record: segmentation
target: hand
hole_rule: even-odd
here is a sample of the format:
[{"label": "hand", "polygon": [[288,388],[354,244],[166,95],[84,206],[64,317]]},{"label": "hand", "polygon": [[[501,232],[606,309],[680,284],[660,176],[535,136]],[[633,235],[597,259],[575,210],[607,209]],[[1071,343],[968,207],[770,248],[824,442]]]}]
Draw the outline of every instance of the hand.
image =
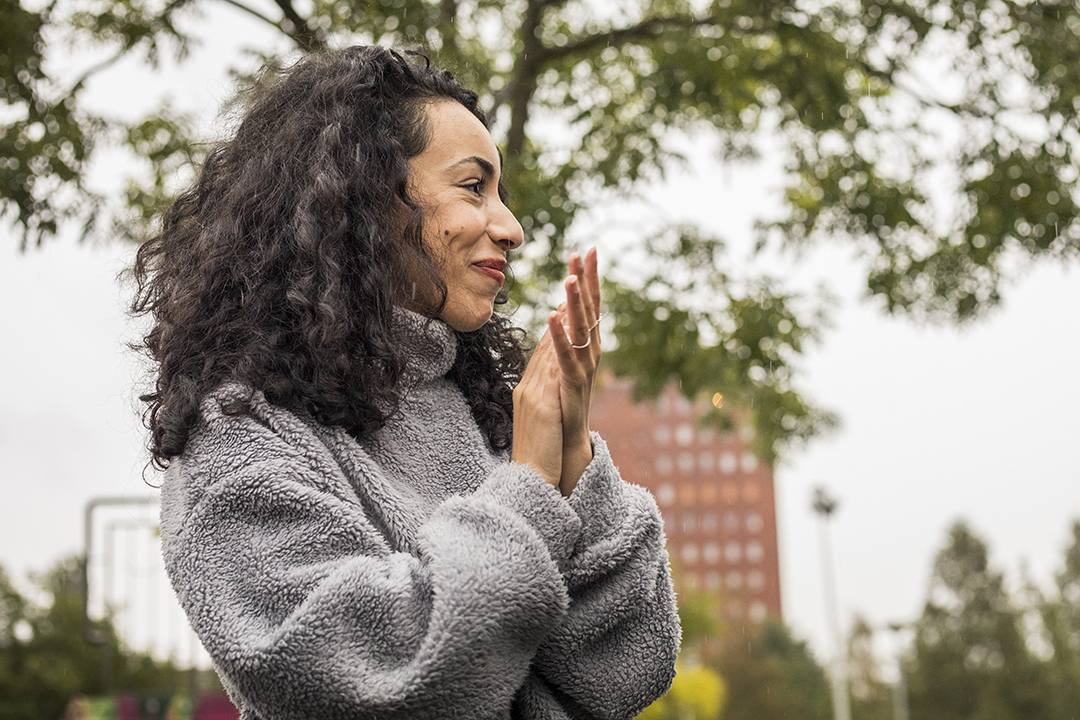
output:
[{"label": "hand", "polygon": [[562,474],[563,448],[563,433],[560,400],[560,372],[552,341],[553,335],[566,338],[557,313],[551,312],[548,319],[548,329],[540,339],[518,385],[513,392],[513,443],[511,457],[512,462],[532,465],[549,484],[559,487]]},{"label": "hand", "polygon": [[565,282],[567,300],[559,309],[560,331],[551,330],[552,342],[559,367],[559,393],[562,412],[562,465],[560,489],[565,496],[569,496],[592,458],[592,447],[589,432],[589,410],[591,403],[591,394],[601,354],[599,321],[600,293],[596,250],[592,247],[583,259],[575,252],[568,261],[569,276]]}]

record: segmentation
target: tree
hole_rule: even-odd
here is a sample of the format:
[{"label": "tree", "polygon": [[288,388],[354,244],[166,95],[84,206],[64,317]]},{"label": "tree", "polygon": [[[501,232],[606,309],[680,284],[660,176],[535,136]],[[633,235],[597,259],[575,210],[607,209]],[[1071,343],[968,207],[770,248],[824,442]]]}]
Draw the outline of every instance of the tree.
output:
[{"label": "tree", "polygon": [[989,565],[987,545],[960,521],[950,529],[948,541],[935,560],[929,598],[916,625],[913,652],[907,672],[912,716],[932,720],[1037,720],[1050,717],[1049,684],[1044,664],[1031,653],[1022,622],[1023,611],[1013,601],[1005,586],[1003,574]]},{"label": "tree", "polygon": [[873,650],[873,629],[863,616],[856,616],[848,641],[847,656],[849,676],[849,688],[852,699],[851,707],[853,720],[893,720],[892,689],[881,679],[880,668]]},{"label": "tree", "polygon": [[830,687],[823,668],[816,662],[805,642],[795,639],[787,627],[770,618],[757,627],[745,628],[745,633],[727,637],[715,664],[726,685],[728,698],[723,714],[724,720],[782,720],[787,717],[803,720],[829,720],[832,716]]},{"label": "tree", "polygon": [[[82,627],[81,566],[79,558],[69,558],[59,563],[38,581],[39,587],[52,599],[48,607],[40,607],[27,599],[14,588],[5,572],[0,567],[0,716],[6,720],[55,720],[62,717],[67,701],[75,694],[99,695],[111,689],[150,690],[168,693],[182,687],[182,673],[170,663],[155,660],[147,654],[132,652],[123,645],[109,621],[105,621],[101,629],[107,641],[101,645],[92,645],[85,640]],[[102,667],[111,662],[115,688],[105,688]]]},{"label": "tree", "polygon": [[1033,591],[1042,620],[1045,638],[1054,652],[1047,665],[1051,689],[1049,700],[1052,720],[1068,720],[1080,716],[1080,521],[1075,521],[1071,528],[1072,541],[1066,552],[1062,569],[1057,577],[1056,597],[1047,598],[1041,592]]},{"label": "tree", "polygon": [[[710,140],[727,161],[756,159],[765,137],[778,140],[788,170],[784,211],[760,223],[759,246],[803,247],[830,239],[853,244],[866,266],[868,291],[890,311],[964,321],[996,305],[1016,259],[1069,261],[1080,246],[1076,162],[1080,98],[1080,10],[1072,0],[824,0],[820,2],[725,0],[643,0],[630,6],[560,0],[313,0],[226,0],[226,4],[270,27],[299,52],[362,42],[426,46],[436,59],[481,92],[505,151],[515,210],[539,251],[528,253],[530,284],[518,296],[533,303],[559,274],[563,243],[585,204],[605,194],[632,195],[643,183],[681,166],[673,139],[682,132]],[[213,0],[83,0],[36,13],[19,2],[5,4],[0,67],[5,112],[16,119],[0,138],[0,204],[21,232],[24,245],[52,236],[61,220],[80,221],[86,230],[143,237],[140,223],[101,223],[107,206],[84,182],[86,169],[104,144],[127,147],[149,170],[130,182],[125,201],[138,220],[150,219],[173,190],[166,178],[202,152],[184,115],[167,106],[129,124],[87,112],[80,106],[86,77],[131,54],[155,64],[164,51],[182,59],[197,48],[196,18]],[[628,256],[607,296],[618,346],[609,359],[616,371],[634,374],[641,395],[677,380],[688,396],[719,394],[731,400],[716,410],[717,422],[731,422],[736,406],[746,409],[764,459],[831,426],[833,416],[809,404],[794,388],[794,363],[823,322],[815,307],[771,277],[736,277],[717,268],[729,266],[723,241],[696,228],[658,223]],[[44,72],[57,44],[67,40],[93,47],[107,58],[66,84]],[[949,91],[922,78],[947,76]],[[951,143],[942,127],[952,124],[961,139]]]},{"label": "tree", "polygon": [[668,693],[652,704],[637,716],[637,720],[717,720],[722,717],[721,711],[725,700],[725,690],[722,678],[713,670],[706,666],[694,664],[689,665],[681,664],[677,667],[677,674]]}]

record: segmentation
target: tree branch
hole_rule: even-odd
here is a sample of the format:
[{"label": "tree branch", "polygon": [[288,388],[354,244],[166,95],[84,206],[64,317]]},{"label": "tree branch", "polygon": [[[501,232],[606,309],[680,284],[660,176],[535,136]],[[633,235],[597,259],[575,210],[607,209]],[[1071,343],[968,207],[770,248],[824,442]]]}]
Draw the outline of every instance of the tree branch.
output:
[{"label": "tree branch", "polygon": [[536,31],[539,27],[544,9],[544,0],[528,0],[520,30],[522,48],[514,66],[513,77],[506,89],[506,97],[511,107],[511,121],[507,135],[506,150],[508,157],[516,157],[524,148],[526,135],[524,130],[528,119],[530,102],[537,85],[537,77],[544,61],[543,53],[544,49]]},{"label": "tree branch", "polygon": [[[122,58],[139,44],[147,36],[141,36],[133,41],[129,40],[113,55],[87,69],[76,81],[66,95],[72,97],[77,94],[92,76],[110,67]],[[182,5],[186,4],[189,0],[172,0],[163,10],[160,17],[165,18]]]},{"label": "tree branch", "polygon": [[458,0],[440,0],[439,11],[439,31],[442,38],[442,51],[452,56],[455,61],[460,59],[457,28],[456,23],[459,5]]},{"label": "tree branch", "polygon": [[306,20],[302,18],[293,6],[291,0],[275,0],[275,2],[282,11],[285,18],[292,26],[292,31],[287,33],[303,52],[311,53],[325,49],[325,44],[314,31],[309,28]]},{"label": "tree branch", "polygon": [[512,83],[508,83],[500,90],[494,93],[493,93],[491,106],[485,110],[485,115],[490,119],[494,118],[496,111],[507,101]]},{"label": "tree branch", "polygon": [[71,98],[78,93],[86,82],[94,75],[108,68],[124,57],[135,45],[125,45],[119,49],[116,53],[87,69],[76,81],[66,95]]},{"label": "tree branch", "polygon": [[668,26],[693,27],[715,23],[720,19],[715,16],[696,18],[685,16],[652,17],[634,25],[588,36],[560,47],[547,47],[541,44],[536,32],[544,11],[562,0],[529,0],[520,31],[522,50],[516,63],[511,81],[500,91],[494,95],[492,106],[488,113],[493,114],[504,103],[511,104],[511,124],[507,136],[507,154],[512,157],[523,149],[525,136],[524,128],[528,118],[528,105],[536,89],[539,72],[545,63],[586,51],[601,45],[619,44],[633,39],[653,36]]},{"label": "tree branch", "polygon": [[451,24],[456,20],[458,4],[457,0],[440,0],[440,23],[447,24]]},{"label": "tree branch", "polygon": [[[887,70],[879,70],[863,60],[859,59],[855,61],[866,76],[876,78],[883,81],[890,86],[909,96],[925,109],[942,109],[959,116],[966,116],[996,121],[996,114],[984,112],[968,105],[957,103],[948,103],[929,97],[918,90],[902,81],[898,76],[898,71],[902,71],[902,68],[894,68]],[[1002,111],[1013,109],[1003,107]]]},{"label": "tree branch", "polygon": [[615,29],[585,37],[560,47],[549,47],[543,48],[542,62],[559,59],[590,50],[600,45],[617,45],[633,39],[653,37],[669,25],[688,28],[712,24],[720,21],[717,16],[698,18],[686,16],[651,17],[629,27]]},{"label": "tree branch", "polygon": [[252,8],[236,0],[221,0],[221,2],[234,7],[274,27],[279,30],[283,30],[280,23]]}]

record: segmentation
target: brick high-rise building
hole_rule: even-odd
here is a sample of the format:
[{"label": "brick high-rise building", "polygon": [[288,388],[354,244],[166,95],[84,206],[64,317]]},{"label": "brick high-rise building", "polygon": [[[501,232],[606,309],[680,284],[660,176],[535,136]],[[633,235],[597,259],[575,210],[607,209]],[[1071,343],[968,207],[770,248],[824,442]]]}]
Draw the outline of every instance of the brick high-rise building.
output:
[{"label": "brick high-rise building", "polygon": [[780,619],[781,609],[773,469],[760,463],[749,447],[754,434],[748,426],[734,433],[723,433],[698,422],[704,411],[683,398],[675,388],[668,388],[655,402],[633,403],[629,381],[607,378],[595,389],[590,417],[591,426],[605,437],[614,461],[626,481],[648,488],[656,499],[664,520],[669,552],[676,571],[676,589],[718,591],[726,618],[735,622],[757,622],[769,615]]}]

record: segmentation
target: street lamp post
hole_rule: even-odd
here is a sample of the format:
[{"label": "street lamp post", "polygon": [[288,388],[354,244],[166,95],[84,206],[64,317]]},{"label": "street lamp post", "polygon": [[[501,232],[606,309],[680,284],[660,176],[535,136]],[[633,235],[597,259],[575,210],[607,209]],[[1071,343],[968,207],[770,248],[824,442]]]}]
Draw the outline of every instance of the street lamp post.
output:
[{"label": "street lamp post", "polygon": [[832,665],[831,680],[835,720],[851,720],[850,700],[847,685],[847,670],[846,653],[840,625],[836,585],[832,562],[832,555],[829,537],[828,522],[838,506],[838,500],[830,496],[823,487],[817,487],[814,492],[812,507],[821,519],[819,530],[823,581],[827,619],[835,644],[836,653]]},{"label": "street lamp post", "polygon": [[894,720],[909,720],[909,705],[905,671],[904,670],[904,658],[903,647],[899,640],[899,634],[909,626],[903,623],[890,623],[888,627],[898,639],[897,662],[898,676],[893,698],[893,711]]},{"label": "street lamp post", "polygon": [[102,680],[104,691],[111,691],[113,672],[112,646],[109,635],[96,628],[89,615],[90,583],[90,565],[92,558],[93,529],[94,511],[101,506],[118,506],[125,507],[154,505],[155,501],[149,498],[141,499],[118,497],[97,497],[87,502],[84,511],[84,552],[82,560],[82,626],[85,639],[93,645],[103,645]]}]

